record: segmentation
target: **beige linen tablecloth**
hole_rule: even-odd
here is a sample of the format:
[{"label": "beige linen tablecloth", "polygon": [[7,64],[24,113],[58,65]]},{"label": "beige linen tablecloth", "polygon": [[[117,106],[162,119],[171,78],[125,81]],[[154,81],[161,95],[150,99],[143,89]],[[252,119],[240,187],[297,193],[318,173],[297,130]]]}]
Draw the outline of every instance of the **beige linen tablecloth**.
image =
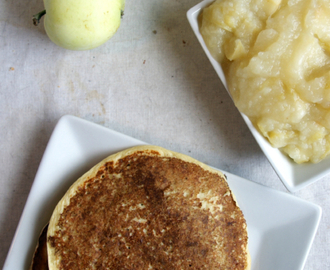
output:
[{"label": "beige linen tablecloth", "polygon": [[[42,24],[35,28],[32,23],[31,16],[44,8],[41,0],[0,0],[0,198],[0,266],[3,265],[46,145],[57,121],[65,114],[71,114],[102,125],[149,143],[187,154],[205,163],[281,191],[287,192],[247,128],[197,41],[186,19],[186,11],[200,1],[197,0],[134,0],[127,0],[125,13],[119,30],[109,42],[91,51],[68,51],[56,46],[48,39]],[[304,270],[325,270],[330,268],[330,175],[293,195],[319,205],[323,208],[322,220],[307,260]]]}]

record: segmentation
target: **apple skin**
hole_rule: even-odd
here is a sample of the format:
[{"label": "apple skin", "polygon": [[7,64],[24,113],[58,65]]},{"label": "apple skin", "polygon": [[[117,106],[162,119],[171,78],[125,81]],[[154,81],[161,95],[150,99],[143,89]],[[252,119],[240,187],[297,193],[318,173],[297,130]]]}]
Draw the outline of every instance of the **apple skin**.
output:
[{"label": "apple skin", "polygon": [[92,49],[101,45],[111,38],[116,32],[120,26],[121,18],[125,3],[124,0],[44,0],[44,4],[46,12],[44,20],[44,26],[47,34],[54,43],[64,48],[72,50],[87,50]]}]

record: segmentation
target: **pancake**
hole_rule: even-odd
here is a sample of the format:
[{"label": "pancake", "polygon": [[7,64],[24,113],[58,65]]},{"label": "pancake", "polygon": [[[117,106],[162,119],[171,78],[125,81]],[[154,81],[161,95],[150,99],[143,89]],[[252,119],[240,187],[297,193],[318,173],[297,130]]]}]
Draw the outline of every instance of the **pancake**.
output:
[{"label": "pancake", "polygon": [[48,270],[48,264],[47,245],[47,237],[48,223],[42,230],[40,235],[38,241],[33,257],[31,265],[29,269],[30,270]]},{"label": "pancake", "polygon": [[248,238],[246,221],[222,173],[187,156],[154,146],[145,145],[131,148],[108,157],[94,167],[73,184],[55,208],[50,221],[47,234],[48,264],[50,270],[69,269],[228,269],[244,270],[250,268],[250,260],[248,250]]}]

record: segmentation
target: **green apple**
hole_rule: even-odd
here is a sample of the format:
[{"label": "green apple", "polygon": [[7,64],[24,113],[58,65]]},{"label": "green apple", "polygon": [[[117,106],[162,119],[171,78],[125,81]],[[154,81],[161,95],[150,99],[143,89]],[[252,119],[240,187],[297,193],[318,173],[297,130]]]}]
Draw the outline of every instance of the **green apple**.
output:
[{"label": "green apple", "polygon": [[44,25],[47,34],[52,41],[56,44],[67,49],[76,50],[88,50],[99,46],[104,43],[112,37],[120,26],[121,18],[125,4],[125,0],[44,0],[45,11],[42,12],[34,16],[34,21],[36,25],[39,21],[41,16],[45,14]]}]

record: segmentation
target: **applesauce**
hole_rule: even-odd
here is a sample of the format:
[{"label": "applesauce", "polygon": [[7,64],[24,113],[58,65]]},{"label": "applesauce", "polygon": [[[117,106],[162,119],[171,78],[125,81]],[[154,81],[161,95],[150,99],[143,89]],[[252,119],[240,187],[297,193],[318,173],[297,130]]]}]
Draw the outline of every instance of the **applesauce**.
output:
[{"label": "applesauce", "polygon": [[273,146],[280,149],[293,159],[297,163],[310,162],[317,163],[329,155],[330,151],[330,6],[328,0],[218,0],[203,10],[200,27],[200,31],[208,48],[215,59],[220,62],[225,74],[229,91],[238,109],[248,117],[263,136],[267,138]]}]

